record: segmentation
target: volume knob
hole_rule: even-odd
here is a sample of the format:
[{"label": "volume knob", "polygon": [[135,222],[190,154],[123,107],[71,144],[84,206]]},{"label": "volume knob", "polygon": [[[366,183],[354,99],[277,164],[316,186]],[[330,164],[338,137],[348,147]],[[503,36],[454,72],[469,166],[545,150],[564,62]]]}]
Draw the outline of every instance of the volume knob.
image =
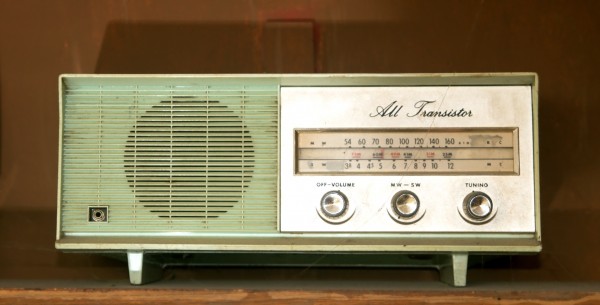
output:
[{"label": "volume knob", "polygon": [[342,192],[338,191],[332,191],[325,193],[321,200],[320,207],[321,211],[323,215],[329,218],[333,218],[341,216],[348,210],[348,200],[346,196]]}]

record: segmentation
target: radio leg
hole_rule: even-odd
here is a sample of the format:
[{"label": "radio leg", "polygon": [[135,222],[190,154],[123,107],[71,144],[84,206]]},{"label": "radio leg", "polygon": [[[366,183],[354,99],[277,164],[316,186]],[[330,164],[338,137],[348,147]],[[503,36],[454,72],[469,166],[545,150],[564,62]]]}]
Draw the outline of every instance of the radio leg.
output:
[{"label": "radio leg", "polygon": [[160,279],[162,275],[162,268],[156,265],[148,263],[144,263],[144,255],[143,251],[128,251],[127,253],[130,283],[134,285],[139,285],[155,281]]},{"label": "radio leg", "polygon": [[468,253],[452,253],[439,267],[441,281],[442,281],[452,286],[461,287],[466,286],[466,282],[468,259]]}]

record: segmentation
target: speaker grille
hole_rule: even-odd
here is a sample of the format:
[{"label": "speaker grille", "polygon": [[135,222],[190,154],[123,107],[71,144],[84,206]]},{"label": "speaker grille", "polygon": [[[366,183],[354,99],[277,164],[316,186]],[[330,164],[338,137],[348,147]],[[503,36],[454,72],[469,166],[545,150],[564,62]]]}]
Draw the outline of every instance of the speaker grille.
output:
[{"label": "speaker grille", "polygon": [[[278,124],[278,85],[148,85],[142,81],[135,84],[67,85],[63,93],[63,123],[61,205],[62,231],[68,234],[81,234],[102,232],[129,234],[148,233],[255,232],[275,232],[277,223]],[[102,223],[90,222],[87,214],[90,206],[108,207],[107,221]]]},{"label": "speaker grille", "polygon": [[163,101],[149,110],[139,119],[131,132],[125,152],[125,163],[128,181],[138,201],[161,217],[178,218],[215,218],[229,211],[243,199],[244,192],[251,180],[254,161],[252,138],[247,128],[236,112],[216,101],[198,101],[191,97],[177,97],[170,101]]}]

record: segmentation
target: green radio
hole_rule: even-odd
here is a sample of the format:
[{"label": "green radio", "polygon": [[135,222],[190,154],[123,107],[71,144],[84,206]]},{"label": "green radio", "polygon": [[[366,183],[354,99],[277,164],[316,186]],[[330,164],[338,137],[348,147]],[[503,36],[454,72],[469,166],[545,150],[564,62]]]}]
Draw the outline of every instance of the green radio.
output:
[{"label": "green radio", "polygon": [[[541,251],[536,73],[490,73],[486,74],[251,74],[229,75],[63,75],[59,78],[60,124],[57,246],[58,250],[116,254],[127,258],[131,284],[139,284],[159,278],[161,267],[170,264],[312,265],[357,266],[425,266],[439,269],[442,280],[454,286],[465,286],[468,260],[470,254],[534,253]],[[194,262],[177,259],[182,252],[195,256]],[[429,260],[410,259],[423,253]]]}]

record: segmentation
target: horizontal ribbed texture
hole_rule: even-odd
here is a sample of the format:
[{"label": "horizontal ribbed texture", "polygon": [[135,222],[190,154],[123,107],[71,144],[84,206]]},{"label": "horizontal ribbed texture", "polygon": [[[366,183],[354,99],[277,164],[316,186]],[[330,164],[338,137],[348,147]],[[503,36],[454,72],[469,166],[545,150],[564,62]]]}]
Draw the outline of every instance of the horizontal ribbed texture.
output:
[{"label": "horizontal ribbed texture", "polygon": [[[277,223],[278,123],[278,86],[255,86],[231,85],[145,86],[141,83],[121,86],[65,86],[63,94],[63,122],[61,206],[61,228],[64,233],[90,233],[101,232],[125,234],[147,233],[256,232],[275,232]],[[108,222],[92,222],[89,213],[90,207],[108,207]]]}]

